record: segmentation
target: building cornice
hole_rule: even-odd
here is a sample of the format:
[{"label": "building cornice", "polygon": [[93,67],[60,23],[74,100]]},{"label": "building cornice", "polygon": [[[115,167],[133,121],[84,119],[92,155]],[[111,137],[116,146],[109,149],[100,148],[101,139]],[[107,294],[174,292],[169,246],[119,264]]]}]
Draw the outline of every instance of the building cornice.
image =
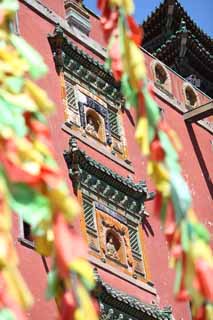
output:
[{"label": "building cornice", "polygon": [[[95,295],[100,299],[101,305],[102,313],[106,313],[110,310],[104,306],[109,305],[112,311],[112,316],[116,309],[116,311],[123,315],[123,318],[121,317],[119,318],[124,319],[124,315],[128,315],[129,317],[133,317],[133,319],[154,320],[172,320],[172,307],[167,307],[160,309],[158,305],[145,303],[138,299],[132,296],[126,294],[112,287],[108,284],[102,280],[96,269],[94,273],[96,280],[97,286],[95,291]],[[113,319],[113,317],[111,318],[109,317],[108,319]]]},{"label": "building cornice", "polygon": [[104,64],[93,58],[88,54],[84,51],[80,49],[71,41],[65,36],[63,30],[60,25],[57,25],[52,35],[48,35],[48,40],[50,44],[54,59],[57,72],[66,71],[76,75],[77,77],[81,77],[86,80],[89,84],[93,83],[97,88],[102,90],[103,94],[111,98],[118,99],[122,97],[120,91],[120,86],[114,79],[110,71],[106,69]]},{"label": "building cornice", "polygon": [[141,220],[146,213],[144,207],[144,202],[154,199],[155,193],[153,192],[149,192],[145,180],[135,184],[130,178],[126,178],[118,174],[107,167],[88,156],[86,153],[78,148],[75,138],[71,137],[69,145],[69,150],[64,152],[64,156],[69,170],[69,174],[76,192],[80,188],[85,188],[113,203],[116,207],[120,207],[134,216],[137,221]]},{"label": "building cornice", "polygon": [[[158,48],[152,54],[167,65],[171,66],[175,64],[177,60],[183,58],[187,56],[191,57],[192,54],[196,56],[196,67],[200,66],[201,71],[199,72],[205,74],[205,76],[207,72],[209,76],[212,80],[213,70],[212,72],[213,62],[213,56],[210,52],[206,50],[201,42],[188,30],[182,27],[173,34]],[[182,41],[180,41],[185,37],[185,45],[183,48]],[[181,57],[181,52],[184,53]],[[190,58],[189,61],[190,63]]]},{"label": "building cornice", "polygon": [[79,149],[77,145],[76,140],[72,137],[69,143],[70,147],[68,151],[64,153],[65,159],[68,162],[69,166],[75,167],[77,165],[88,171],[90,173],[95,175],[108,183],[113,186],[117,189],[126,194],[131,196],[136,199],[144,198],[145,201],[152,200],[154,196],[154,192],[148,192],[146,182],[142,181],[138,183],[134,183],[131,179],[123,177],[107,167],[98,162],[90,157],[83,151]]},{"label": "building cornice", "polygon": [[[172,32],[174,33],[179,28],[181,20],[184,19],[186,23],[188,29],[203,45],[207,51],[213,52],[213,40],[195,23],[184,9],[178,0],[164,0],[159,6],[155,8],[143,23],[142,25],[144,29],[145,33],[144,42],[145,43],[150,39],[155,37],[162,32],[162,24],[164,28],[166,28],[169,6],[173,6],[173,12],[171,15],[172,23],[170,23],[170,27],[168,31],[168,34]],[[164,32],[164,36],[166,36],[166,32]]]}]

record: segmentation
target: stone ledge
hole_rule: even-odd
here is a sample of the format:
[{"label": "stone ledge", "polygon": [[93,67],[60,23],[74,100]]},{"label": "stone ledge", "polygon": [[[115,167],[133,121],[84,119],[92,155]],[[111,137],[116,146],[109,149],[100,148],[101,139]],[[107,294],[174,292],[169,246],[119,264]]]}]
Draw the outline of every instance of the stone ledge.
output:
[{"label": "stone ledge", "polygon": [[97,145],[93,139],[87,136],[87,137],[82,136],[82,134],[75,130],[73,130],[66,125],[65,124],[62,126],[62,130],[84,143],[93,149],[99,152],[105,156],[119,165],[126,169],[132,173],[134,173],[134,171],[133,167],[126,163],[125,161],[118,158],[113,155],[108,151],[107,152],[106,147],[99,145]]},{"label": "stone ledge", "polygon": [[89,256],[89,260],[93,265],[102,269],[109,272],[110,273],[117,276],[119,278],[126,281],[139,288],[150,293],[155,296],[157,296],[157,292],[155,288],[154,289],[153,284],[151,285],[147,283],[137,280],[119,271],[118,269],[114,268],[108,264],[104,263],[98,259],[92,256]]},{"label": "stone ledge", "polygon": [[208,103],[195,108],[192,108],[184,114],[184,120],[190,122],[195,122],[199,120],[201,120],[209,116],[213,115],[213,103],[212,101]]},{"label": "stone ledge", "polygon": [[[164,101],[166,101],[171,106],[174,108],[184,116],[188,111],[183,103],[179,102],[174,96],[173,98],[168,95],[158,88],[156,87],[154,87],[154,92],[158,97]],[[212,134],[213,132],[213,123],[208,121],[207,119],[203,119],[198,121],[195,123]]]}]

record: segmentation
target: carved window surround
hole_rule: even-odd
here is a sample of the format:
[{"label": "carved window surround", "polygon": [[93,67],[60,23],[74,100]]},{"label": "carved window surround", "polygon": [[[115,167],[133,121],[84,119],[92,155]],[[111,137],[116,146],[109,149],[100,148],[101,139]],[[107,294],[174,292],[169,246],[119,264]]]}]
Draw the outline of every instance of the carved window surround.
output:
[{"label": "carved window surround", "polygon": [[[134,267],[134,261],[132,255],[129,237],[128,227],[124,225],[120,222],[118,221],[114,218],[99,210],[96,210],[96,217],[100,242],[101,256],[101,260],[105,262],[108,260],[114,260],[116,265],[116,263],[118,263],[123,267],[127,269],[130,268]],[[118,257],[119,258],[115,259],[114,258],[109,256],[106,249],[107,248],[106,243],[106,233],[110,230],[115,231],[116,234],[119,235],[121,246],[118,253]]]},{"label": "carved window surround", "polygon": [[184,83],[183,86],[183,91],[185,103],[186,109],[189,110],[193,108],[195,108],[199,106],[199,102],[197,93],[193,87],[190,83]]},{"label": "carved window surround", "polygon": [[[56,69],[60,76],[64,94],[63,98],[65,107],[65,122],[63,129],[78,138],[82,141],[85,136],[90,142],[93,137],[93,141],[91,147],[97,146],[97,150],[101,152],[105,145],[104,154],[109,153],[116,158],[123,161],[122,165],[132,172],[131,163],[128,158],[127,147],[122,121],[121,110],[121,106],[123,102],[119,86],[114,80],[110,72],[106,71],[103,65],[82,51],[64,36],[63,32],[59,26],[57,26],[53,35],[49,36],[48,39],[53,53]],[[101,124],[100,132],[92,134],[86,128],[86,113],[89,108],[96,112]]]},{"label": "carved window surround", "polygon": [[[83,230],[90,248],[90,254],[105,263],[115,268],[120,269],[123,273],[139,280],[145,281],[149,281],[149,273],[145,269],[147,265],[145,259],[143,251],[143,241],[140,229],[142,220],[146,215],[144,202],[153,199],[154,194],[148,192],[145,181],[136,184],[130,179],[121,176],[87,156],[84,152],[78,149],[76,142],[72,137],[69,151],[64,154],[69,170],[69,175],[72,181],[74,189],[82,204],[84,211],[84,215],[81,220]],[[113,243],[108,244],[110,236],[120,243]]]},{"label": "carved window surround", "polygon": [[151,64],[151,67],[153,75],[154,80],[154,84],[157,88],[165,93],[170,97],[172,98],[173,97],[171,83],[171,79],[169,74],[166,68],[163,64],[158,61],[154,60],[153,60]]},{"label": "carved window surround", "polygon": [[98,113],[103,118],[105,130],[105,139],[106,144],[111,145],[112,143],[111,133],[107,105],[102,101],[95,96],[91,94],[86,90],[78,86],[77,85],[78,93],[78,97],[79,95],[78,101],[80,120],[81,126],[84,130],[86,127],[86,119],[85,115],[86,115],[85,109],[91,109]]},{"label": "carved window surround", "polygon": [[[182,114],[183,114],[188,111],[188,110],[184,104],[178,100],[173,96],[172,97],[168,96],[168,94],[164,92],[160,89],[158,87],[154,87],[154,92],[160,100],[167,102],[173,108],[178,112],[179,112]],[[208,119],[204,119],[199,121],[195,123],[212,134],[213,132],[213,122],[208,121]],[[188,85],[188,82],[186,82],[185,85]],[[154,82],[150,81],[148,81],[152,83]]]},{"label": "carved window surround", "polygon": [[[112,154],[130,164],[127,157],[127,151],[125,138],[122,129],[122,120],[120,115],[121,111],[120,110],[116,110],[110,105],[96,95],[90,92],[86,89],[78,85],[79,84],[74,85],[67,80],[66,83],[67,96],[66,97],[66,120],[65,124],[69,127],[74,131],[78,130],[85,138],[91,136],[97,140],[96,143],[100,142],[103,145],[105,145],[105,152],[108,150]],[[87,113],[89,113],[97,119],[99,123],[100,127],[100,132],[95,135],[91,135],[93,134],[87,130]]]}]

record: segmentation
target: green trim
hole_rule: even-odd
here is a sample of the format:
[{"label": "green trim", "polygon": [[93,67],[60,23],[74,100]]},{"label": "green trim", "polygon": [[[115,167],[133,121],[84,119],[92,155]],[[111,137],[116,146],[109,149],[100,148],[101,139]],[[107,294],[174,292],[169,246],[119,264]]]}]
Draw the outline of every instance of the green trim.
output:
[{"label": "green trim", "polygon": [[95,231],[94,215],[93,200],[89,197],[84,194],[82,195],[83,201],[83,209],[85,221],[87,228],[90,228]]},{"label": "green trim", "polygon": [[103,63],[101,63],[93,58],[88,54],[82,50],[65,36],[61,27],[57,25],[53,33],[48,35],[48,40],[52,51],[56,69],[58,73],[62,71],[66,71],[78,77],[83,78],[87,82],[90,87],[93,86],[102,91],[107,97],[121,100],[122,98],[120,91],[120,86],[114,79],[111,72],[108,71]]},{"label": "green trim", "polygon": [[[191,18],[184,9],[178,0],[174,0],[174,9],[172,17],[173,21],[172,24],[173,28],[170,31],[174,34],[179,26],[182,18],[186,21],[187,28],[200,41],[207,51],[211,51],[213,54],[213,41],[210,36],[207,35]],[[146,48],[146,40],[148,43],[151,38],[154,33],[156,38],[156,28],[159,32],[159,34],[162,33],[162,28],[159,27],[160,26],[162,27],[162,22],[167,21],[166,19],[168,11],[168,0],[164,0],[158,7],[156,7],[142,24],[145,32],[144,43]]]},{"label": "green trim", "polygon": [[[72,180],[83,178],[86,183],[90,180],[90,176],[95,177],[92,186],[98,188],[100,187],[99,180],[103,181],[102,188],[102,194],[106,194],[107,197],[109,194],[115,192],[109,187],[111,187],[119,191],[123,194],[131,197],[135,200],[146,201],[153,199],[155,193],[151,192],[148,192],[146,182],[142,181],[138,183],[134,183],[131,179],[125,178],[88,156],[85,152],[80,150],[77,145],[75,138],[71,137],[69,144],[70,146],[69,151],[65,151],[64,156],[70,171],[70,175]],[[75,185],[79,185],[79,184],[75,182]],[[107,189],[110,188],[110,190]],[[123,202],[126,203],[126,201]]]},{"label": "green trim", "polygon": [[117,112],[115,112],[109,108],[108,111],[109,117],[109,121],[112,135],[116,137],[119,141],[120,140],[121,134],[121,130]]},{"label": "green trim", "polygon": [[[96,287],[95,294],[99,299],[101,308],[101,319],[109,319],[107,320],[116,319],[121,319],[126,320],[131,318],[133,320],[141,319],[146,320],[172,320],[172,309],[170,306],[162,309],[157,305],[145,303],[138,299],[132,296],[126,294],[112,287],[108,284],[103,281],[95,268],[94,272],[97,285]],[[114,318],[114,316],[118,316],[118,318]]]},{"label": "green trim", "polygon": [[[159,48],[154,51],[153,54],[154,56],[159,57],[160,54],[165,55],[169,49],[170,50],[172,49],[168,47],[172,45],[176,47],[177,45],[176,40],[178,40],[185,34],[187,34],[187,38],[188,42],[187,43],[191,45],[191,46],[187,45],[188,49],[189,48],[193,45],[195,44],[195,48],[193,48],[193,50],[197,50],[198,53],[204,55],[201,59],[207,59],[207,63],[213,64],[213,55],[211,55],[209,51],[207,51],[199,40],[188,30],[187,29],[185,24],[181,24],[181,28],[174,33],[176,34],[172,34],[166,42],[162,44]],[[208,69],[211,70],[211,68]]]},{"label": "green trim", "polygon": [[57,24],[55,29],[53,33],[48,35],[48,40],[50,44],[52,51],[55,52],[55,50],[60,48],[61,49],[65,51],[65,53],[69,53],[71,55],[75,53],[85,60],[84,62],[92,63],[95,66],[109,75],[111,74],[105,69],[104,65],[90,56],[82,50],[77,47],[77,45],[74,45],[72,41],[68,40],[68,38],[64,35],[63,30],[59,24]]}]

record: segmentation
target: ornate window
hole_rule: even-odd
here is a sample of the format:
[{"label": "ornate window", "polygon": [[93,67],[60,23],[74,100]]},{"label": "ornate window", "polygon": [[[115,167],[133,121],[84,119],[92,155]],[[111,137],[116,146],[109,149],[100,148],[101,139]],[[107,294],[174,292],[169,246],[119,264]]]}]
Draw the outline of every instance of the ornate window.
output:
[{"label": "ornate window", "polygon": [[183,91],[184,89],[184,95],[186,108],[189,109],[193,108],[198,106],[198,98],[196,92],[193,87],[189,84],[184,84]]},{"label": "ornate window", "polygon": [[[109,257],[110,258],[121,261],[122,259],[122,250],[121,250],[123,246],[122,243],[122,239],[118,233],[116,232],[111,228],[109,228],[106,232],[105,241],[104,252],[105,250],[105,255]],[[102,223],[105,224],[105,223],[104,219]]]},{"label": "ornate window", "polygon": [[100,141],[104,141],[105,139],[105,138],[102,120],[96,112],[92,110],[88,110],[86,113],[86,125],[85,129],[87,133],[91,135],[93,137],[100,140]]},{"label": "ornate window", "polygon": [[127,269],[133,267],[133,260],[130,243],[128,231],[128,227],[123,224],[112,217],[108,215],[103,211],[97,210],[96,212],[97,218],[99,238],[101,252],[101,257],[102,261],[106,262],[111,260],[123,266]]},{"label": "ornate window", "polygon": [[166,91],[171,93],[171,80],[169,75],[166,69],[161,63],[157,61],[153,61],[152,64],[152,68],[154,79],[155,85],[160,89],[166,90]]},{"label": "ornate window", "polygon": [[110,73],[106,71],[103,65],[93,59],[77,47],[63,35],[63,31],[57,26],[53,35],[48,37],[53,54],[56,70],[60,75],[63,88],[63,96],[65,116],[65,122],[63,126],[63,130],[110,158],[132,171],[131,164],[128,158],[125,136],[122,122],[121,109],[123,102],[119,87]]},{"label": "ornate window", "polygon": [[85,231],[86,237],[90,250],[91,256],[96,259],[96,263],[100,263],[108,265],[112,268],[112,272],[116,273],[118,269],[130,277],[148,281],[145,266],[145,259],[143,251],[142,231],[141,224],[142,219],[145,215],[144,202],[153,198],[153,193],[148,193],[145,181],[135,184],[131,179],[122,177],[94,160],[78,149],[75,139],[73,137],[70,141],[70,149],[65,153],[65,157],[69,170],[69,174],[73,184],[74,189],[82,203],[84,214],[82,218],[82,227]]},{"label": "ornate window", "polygon": [[84,134],[87,134],[93,138],[97,139],[101,142],[110,146],[112,143],[111,133],[107,105],[99,99],[97,100],[86,90],[77,86],[78,103],[80,120],[80,124]]},{"label": "ornate window", "polygon": [[88,143],[92,138],[91,142],[94,146],[94,142],[103,144],[113,154],[119,158],[125,160],[127,155],[126,154],[125,141],[123,133],[120,115],[120,110],[114,108],[108,103],[96,96],[97,95],[90,92],[77,84],[74,85],[68,78],[65,82],[66,94],[66,126],[72,129],[72,134],[78,138],[80,133],[80,137],[86,137]]}]

